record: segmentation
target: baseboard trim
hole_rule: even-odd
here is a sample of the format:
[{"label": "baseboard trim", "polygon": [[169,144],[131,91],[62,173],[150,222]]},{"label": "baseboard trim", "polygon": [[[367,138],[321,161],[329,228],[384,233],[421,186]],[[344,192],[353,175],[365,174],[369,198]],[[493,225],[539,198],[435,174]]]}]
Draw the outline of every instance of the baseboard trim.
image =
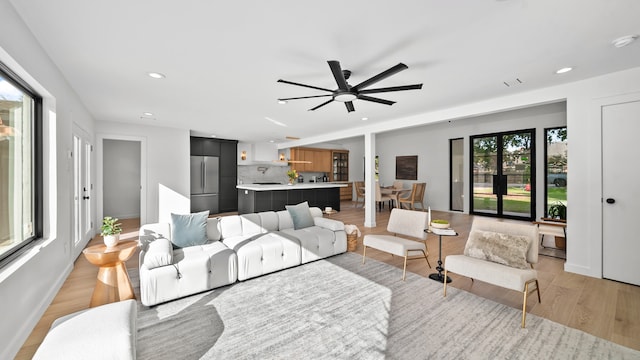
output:
[{"label": "baseboard trim", "polygon": [[0,359],[13,359],[20,350],[27,339],[44,314],[55,297],[72,271],[73,269],[74,262],[70,262],[64,270],[47,293],[41,300],[37,307],[33,309],[30,315],[17,331],[13,341],[10,342],[11,345],[4,349],[0,354]]}]

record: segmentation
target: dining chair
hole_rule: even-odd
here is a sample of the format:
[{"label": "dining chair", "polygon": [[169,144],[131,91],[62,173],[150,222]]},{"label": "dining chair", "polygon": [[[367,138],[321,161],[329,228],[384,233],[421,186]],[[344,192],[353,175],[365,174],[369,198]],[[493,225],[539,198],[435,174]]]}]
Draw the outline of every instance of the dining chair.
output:
[{"label": "dining chair", "polygon": [[401,196],[403,194],[411,191],[411,189],[404,189],[404,183],[403,181],[395,180],[392,187],[393,192],[389,195],[391,198],[393,207],[398,208],[399,208],[399,199]]},{"label": "dining chair", "polygon": [[389,208],[391,211],[392,207],[392,198],[387,194],[382,194],[381,189],[379,182],[376,182],[376,194],[375,192],[376,198],[376,204],[378,205],[378,209],[380,210],[385,207],[384,206],[384,202],[388,201],[389,203]]},{"label": "dining chair", "polygon": [[426,183],[413,183],[411,191],[406,197],[399,197],[398,202],[399,200],[399,207],[402,208],[406,205],[408,209],[414,210],[416,209],[415,204],[421,204],[421,210],[426,210],[424,203],[424,196],[426,185]]},{"label": "dining chair", "polygon": [[365,190],[364,181],[354,181],[354,187],[356,191],[356,200],[355,207],[357,207],[360,198],[361,199],[364,207],[365,195]]}]

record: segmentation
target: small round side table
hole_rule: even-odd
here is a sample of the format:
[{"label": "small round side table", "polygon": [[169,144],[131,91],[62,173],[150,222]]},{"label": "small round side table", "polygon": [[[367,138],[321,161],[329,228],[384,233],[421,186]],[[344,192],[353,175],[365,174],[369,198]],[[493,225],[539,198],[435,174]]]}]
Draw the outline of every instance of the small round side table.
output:
[{"label": "small round side table", "polygon": [[87,247],[82,251],[88,261],[92,264],[99,267],[96,284],[90,303],[90,307],[94,307],[105,304],[130,299],[135,299],[134,291],[124,263],[134,254],[137,248],[137,241],[125,241],[118,243],[115,247],[108,248],[103,244],[99,244]]}]

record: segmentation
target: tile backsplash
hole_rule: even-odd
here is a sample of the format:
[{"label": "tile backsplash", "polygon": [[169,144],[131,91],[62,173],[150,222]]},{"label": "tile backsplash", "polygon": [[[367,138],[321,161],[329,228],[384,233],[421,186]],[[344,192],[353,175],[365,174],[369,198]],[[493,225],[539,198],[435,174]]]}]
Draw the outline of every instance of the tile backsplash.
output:
[{"label": "tile backsplash", "polygon": [[262,182],[274,182],[284,184],[288,182],[287,172],[290,168],[287,166],[282,166],[263,164],[265,165],[248,165],[238,166],[238,174],[237,176],[239,184],[246,184]]}]

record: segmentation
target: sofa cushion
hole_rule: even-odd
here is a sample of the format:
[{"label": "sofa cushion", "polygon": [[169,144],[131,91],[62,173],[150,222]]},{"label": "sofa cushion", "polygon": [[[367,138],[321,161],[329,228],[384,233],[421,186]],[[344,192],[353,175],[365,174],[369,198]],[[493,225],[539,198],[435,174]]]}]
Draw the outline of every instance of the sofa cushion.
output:
[{"label": "sofa cushion", "polygon": [[210,240],[217,241],[221,239],[221,234],[219,222],[221,220],[218,218],[208,218],[207,220],[206,231],[206,235],[209,241]]},{"label": "sofa cushion", "polygon": [[143,260],[143,265],[149,269],[151,269],[163,266],[170,265],[173,263],[173,254],[172,243],[167,239],[163,238],[159,238],[151,242],[147,245]]},{"label": "sofa cushion", "polygon": [[137,317],[137,306],[135,300],[127,300],[108,304],[70,314],[56,320],[36,352],[33,359],[136,359]]},{"label": "sofa cushion", "polygon": [[531,242],[530,237],[519,235],[514,235],[488,231],[476,230],[472,230],[469,235],[464,251],[464,255],[479,259],[486,260],[516,268],[522,269],[526,269],[530,268],[526,258]]},{"label": "sofa cushion", "polygon": [[183,215],[171,213],[171,228],[172,232],[171,241],[175,247],[180,248],[203,244],[207,242],[207,219],[209,215],[209,211]]},{"label": "sofa cushion", "polygon": [[345,226],[343,222],[331,219],[320,217],[314,217],[313,219],[316,226],[318,226],[329,230],[336,231],[345,230]]},{"label": "sofa cushion", "polygon": [[259,234],[264,232],[261,223],[261,218],[258,214],[254,213],[249,213],[251,214],[246,214],[240,215],[241,219],[242,235],[252,235]]},{"label": "sofa cushion", "polygon": [[308,206],[308,202],[304,202],[296,205],[286,205],[285,207],[291,216],[295,230],[306,228],[314,225],[314,221]]}]

